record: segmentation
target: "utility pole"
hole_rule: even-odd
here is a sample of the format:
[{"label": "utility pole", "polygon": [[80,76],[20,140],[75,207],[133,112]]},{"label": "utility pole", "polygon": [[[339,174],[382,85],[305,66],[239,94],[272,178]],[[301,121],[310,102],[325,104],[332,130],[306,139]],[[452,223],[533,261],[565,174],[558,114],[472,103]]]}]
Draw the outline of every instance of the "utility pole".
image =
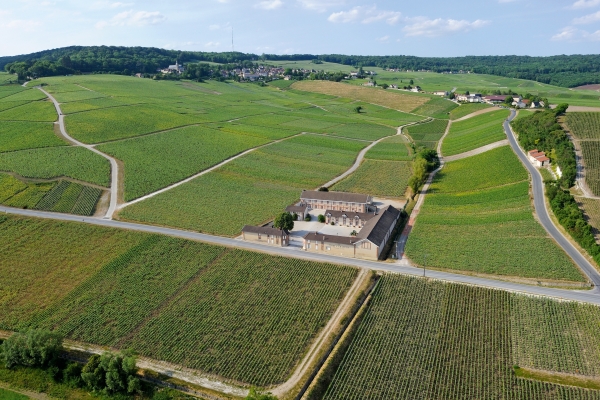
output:
[{"label": "utility pole", "polygon": [[425,270],[426,266],[426,261],[428,254],[424,254],[423,272],[423,277],[427,276],[425,274],[426,268]]}]

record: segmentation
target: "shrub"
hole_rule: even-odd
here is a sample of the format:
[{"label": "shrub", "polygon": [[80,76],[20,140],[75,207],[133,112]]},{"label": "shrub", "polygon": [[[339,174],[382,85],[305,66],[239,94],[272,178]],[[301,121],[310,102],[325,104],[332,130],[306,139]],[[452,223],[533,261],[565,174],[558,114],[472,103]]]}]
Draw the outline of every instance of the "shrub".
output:
[{"label": "shrub", "polygon": [[141,385],[139,380],[136,376],[137,369],[135,359],[131,354],[115,354],[107,352],[102,355],[94,355],[89,359],[87,364],[83,367],[81,377],[83,381],[89,389],[95,392],[102,392],[107,394],[124,393],[132,394],[141,392]]},{"label": "shrub", "polygon": [[2,347],[6,368],[12,368],[19,365],[29,367],[49,367],[55,365],[58,360],[59,353],[62,349],[62,337],[58,334],[45,330],[39,329],[32,329],[28,331],[16,333],[2,343]]},{"label": "shrub", "polygon": [[311,216],[309,215],[307,215],[304,220],[308,222],[312,221],[311,220]]},{"label": "shrub", "polygon": [[319,215],[318,216],[318,222],[323,223],[327,222],[326,221],[325,216],[321,214]]}]

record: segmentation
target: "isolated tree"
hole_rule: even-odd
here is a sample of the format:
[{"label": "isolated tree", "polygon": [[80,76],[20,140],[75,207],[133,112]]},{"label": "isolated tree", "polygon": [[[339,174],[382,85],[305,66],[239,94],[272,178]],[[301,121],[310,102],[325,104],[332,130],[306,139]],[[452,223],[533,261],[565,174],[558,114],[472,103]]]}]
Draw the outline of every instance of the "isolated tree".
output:
[{"label": "isolated tree", "polygon": [[362,106],[358,106],[354,108],[354,111],[357,113],[361,113],[362,109],[363,109]]},{"label": "isolated tree", "polygon": [[380,86],[384,89],[384,90],[388,88],[389,86],[389,85],[385,83]]},{"label": "isolated tree", "polygon": [[5,340],[1,346],[6,368],[12,368],[19,365],[30,367],[49,367],[55,365],[62,349],[62,336],[56,333],[40,329],[32,329],[25,332],[19,332],[14,334],[9,338]]},{"label": "isolated tree", "polygon": [[276,216],[273,226],[276,228],[289,231],[293,229],[294,227],[294,217],[288,212],[284,212]]},{"label": "isolated tree", "polygon": [[414,83],[413,79],[411,79],[409,83],[411,85],[415,84]]},{"label": "isolated tree", "polygon": [[569,104],[565,103],[560,103],[554,110],[554,111],[557,116],[560,115],[564,114],[567,110],[569,106]]}]

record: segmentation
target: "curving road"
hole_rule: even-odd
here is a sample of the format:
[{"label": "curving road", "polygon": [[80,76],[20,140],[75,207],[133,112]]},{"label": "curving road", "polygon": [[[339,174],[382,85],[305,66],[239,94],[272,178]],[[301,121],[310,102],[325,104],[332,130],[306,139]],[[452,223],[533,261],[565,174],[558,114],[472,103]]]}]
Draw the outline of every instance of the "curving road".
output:
[{"label": "curving road", "polygon": [[64,122],[64,115],[57,100],[49,93],[41,87],[36,87],[42,92],[53,102],[59,118],[58,120],[61,134],[71,142],[76,145],[87,149],[101,156],[109,161],[111,165],[111,172],[110,203],[108,210],[104,217],[107,219],[112,219],[113,215],[117,208],[118,198],[118,165],[116,160],[108,155],[98,150],[92,145],[85,144],[73,138],[67,133]]},{"label": "curving road", "polygon": [[[194,232],[163,227],[105,219],[22,209],[0,206],[0,212],[23,216],[85,223],[112,228],[125,229],[165,235],[230,247],[261,252],[274,255],[320,262],[347,265],[373,270],[419,276],[423,276],[423,269],[394,263],[379,262],[312,253],[293,247],[274,247],[230,238],[215,236]],[[568,290],[528,285],[479,277],[457,274],[449,272],[428,270],[427,277],[457,283],[461,283],[534,295],[546,296],[575,301],[585,302],[600,305],[600,296],[597,290]]]},{"label": "curving road", "polygon": [[507,120],[503,124],[506,135],[513,150],[527,169],[530,174],[534,199],[534,207],[540,223],[557,243],[579,267],[588,277],[595,287],[594,292],[597,292],[600,285],[600,273],[591,264],[571,243],[556,227],[550,217],[546,206],[543,180],[539,171],[528,160],[525,153],[518,144],[510,124],[516,115],[515,111],[511,109],[511,114]]}]

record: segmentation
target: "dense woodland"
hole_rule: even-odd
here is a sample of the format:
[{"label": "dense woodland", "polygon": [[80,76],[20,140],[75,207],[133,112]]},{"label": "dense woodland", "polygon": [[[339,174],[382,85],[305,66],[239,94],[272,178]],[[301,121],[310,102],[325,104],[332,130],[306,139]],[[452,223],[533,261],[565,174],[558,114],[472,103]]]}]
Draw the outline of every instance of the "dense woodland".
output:
[{"label": "dense woodland", "polygon": [[181,63],[198,62],[212,62],[230,64],[236,64],[245,62],[297,60],[309,60],[333,62],[353,66],[392,68],[415,70],[427,70],[436,72],[465,71],[532,80],[564,87],[573,87],[586,84],[600,83],[600,55],[563,55],[547,57],[512,56],[474,56],[446,58],[403,56],[359,56],[298,54],[294,55],[250,54],[235,52],[216,53],[212,52],[194,52],[142,47],[91,46],[73,46],[23,55],[0,57],[0,67],[23,76],[31,75],[44,76],[99,72],[124,74],[141,73],[154,73],[157,68],[163,68],[177,60]]}]

